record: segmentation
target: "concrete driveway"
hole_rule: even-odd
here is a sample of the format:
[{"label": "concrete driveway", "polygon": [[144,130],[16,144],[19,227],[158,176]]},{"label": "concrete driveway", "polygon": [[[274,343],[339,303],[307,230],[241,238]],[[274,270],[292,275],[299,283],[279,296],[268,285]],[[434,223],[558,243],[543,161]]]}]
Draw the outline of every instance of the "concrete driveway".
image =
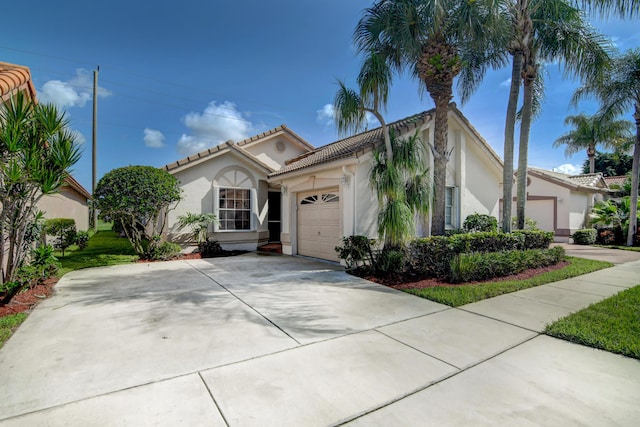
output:
[{"label": "concrete driveway", "polygon": [[[560,317],[587,303],[637,284],[640,263],[620,265],[614,274],[581,278],[586,290],[572,288],[571,282],[538,294],[510,295],[528,315],[523,321],[509,309],[515,301],[494,298],[456,310],[347,275],[336,265],[292,257],[249,254],[240,257],[128,265],[77,271],[63,277],[54,296],[40,304],[0,352],[0,426],[45,425],[89,425],[308,426],[352,423],[356,425],[564,424],[634,425],[640,417],[640,362],[538,335],[542,324],[529,318]],[[560,292],[571,304],[557,304],[552,292]],[[567,297],[573,291],[579,302]]]}]

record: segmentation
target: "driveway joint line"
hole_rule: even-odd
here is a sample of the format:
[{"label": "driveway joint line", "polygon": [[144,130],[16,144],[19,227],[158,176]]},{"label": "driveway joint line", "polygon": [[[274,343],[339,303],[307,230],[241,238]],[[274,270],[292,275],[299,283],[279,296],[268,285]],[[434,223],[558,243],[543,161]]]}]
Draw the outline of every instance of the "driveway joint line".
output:
[{"label": "driveway joint line", "polygon": [[191,267],[210,280],[222,288],[239,301],[245,305],[265,320],[283,333],[290,338],[299,345],[302,344],[296,339],[275,323],[260,312],[255,308],[241,298],[235,294],[229,289],[216,280],[208,274],[203,271],[197,267],[191,264],[189,264]]},{"label": "driveway joint line", "polygon": [[[524,296],[516,295],[514,293],[513,297],[518,298],[522,300],[534,302],[560,308],[571,310],[571,314],[585,307],[583,307],[576,309],[576,308],[544,301],[541,301],[537,299]],[[592,294],[586,293],[587,295],[599,296],[601,300],[607,298],[596,294]],[[586,294],[581,292],[575,292],[578,294]],[[555,289],[560,289],[559,287]]]},{"label": "driveway joint line", "polygon": [[[506,321],[502,319],[495,318],[488,315],[479,313],[466,309],[459,307],[456,308],[456,309],[472,314],[487,318],[493,320],[512,326],[526,330],[537,334],[541,334],[541,332],[536,330],[532,329]],[[554,321],[557,320],[556,318]]]},{"label": "driveway joint line", "polygon": [[211,390],[206,382],[202,376],[201,372],[198,372],[197,374],[207,391],[214,404],[221,416],[226,426],[229,427],[230,425],[223,412],[221,408],[217,402]]},{"label": "driveway joint line", "polygon": [[412,396],[421,392],[442,382],[446,381],[467,371],[473,368],[489,361],[515,348],[525,344],[543,334],[536,332],[536,335],[533,336],[505,349],[487,358],[470,365],[469,365],[461,369],[457,367],[458,371],[444,376],[424,386],[384,403],[379,405],[372,409],[339,422],[334,426],[341,426],[373,413],[402,400],[408,397]]},{"label": "driveway joint line", "polygon": [[422,354],[432,358],[448,365],[458,370],[463,370],[463,368],[457,366],[440,358],[430,354],[417,348],[391,336],[379,330],[375,330],[380,334],[396,342],[414,350]]}]

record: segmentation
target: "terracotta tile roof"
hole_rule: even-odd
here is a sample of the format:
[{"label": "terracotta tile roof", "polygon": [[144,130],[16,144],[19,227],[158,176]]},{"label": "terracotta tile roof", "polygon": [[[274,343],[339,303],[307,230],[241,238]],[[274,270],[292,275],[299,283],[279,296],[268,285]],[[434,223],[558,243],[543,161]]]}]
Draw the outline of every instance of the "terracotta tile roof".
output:
[{"label": "terracotta tile roof", "polygon": [[603,183],[603,178],[602,173],[595,173],[591,174],[584,174],[569,176],[568,179],[578,184],[578,185],[594,187],[598,187],[598,183]]},{"label": "terracotta tile roof", "polygon": [[609,191],[609,188],[603,178],[602,173],[572,175],[531,167],[528,168],[528,173],[575,190],[586,190],[599,191],[597,190]]},{"label": "terracotta tile roof", "polygon": [[604,179],[608,186],[615,186],[622,187],[626,181],[627,180],[627,176],[612,176],[610,177],[604,177]]},{"label": "terracotta tile roof", "polygon": [[4,62],[0,62],[0,99],[6,99],[11,95],[20,90],[25,90],[32,99],[35,99],[36,95],[35,88],[31,80],[31,74],[28,67]]},{"label": "terracotta tile roof", "polygon": [[[360,153],[373,148],[381,142],[383,138],[381,126],[377,128],[354,135],[318,148],[310,152],[288,161],[285,167],[277,171],[270,174],[270,177],[277,176],[302,169],[311,166],[319,165],[340,159],[356,156]],[[435,110],[432,109],[388,124],[390,129],[394,129],[399,133],[405,133],[420,126],[428,121]]]}]

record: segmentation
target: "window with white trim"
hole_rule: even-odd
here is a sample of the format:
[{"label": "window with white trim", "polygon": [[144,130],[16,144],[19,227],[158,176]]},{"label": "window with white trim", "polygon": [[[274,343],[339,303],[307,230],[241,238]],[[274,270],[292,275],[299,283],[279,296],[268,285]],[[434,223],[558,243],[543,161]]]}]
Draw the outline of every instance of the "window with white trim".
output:
[{"label": "window with white trim", "polygon": [[219,230],[251,230],[251,194],[249,189],[229,188],[224,188],[219,188],[218,206]]},{"label": "window with white trim", "polygon": [[445,192],[445,226],[448,228],[457,228],[456,209],[456,187],[446,187]]}]

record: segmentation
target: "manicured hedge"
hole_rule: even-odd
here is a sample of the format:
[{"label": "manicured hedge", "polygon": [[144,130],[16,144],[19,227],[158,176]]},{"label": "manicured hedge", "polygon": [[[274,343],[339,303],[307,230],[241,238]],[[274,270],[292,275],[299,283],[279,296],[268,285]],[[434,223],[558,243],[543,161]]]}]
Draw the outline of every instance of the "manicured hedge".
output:
[{"label": "manicured hedge", "polygon": [[584,245],[591,245],[595,243],[597,236],[597,229],[581,229],[583,230],[578,230],[573,233],[571,237],[573,238],[575,244]]},{"label": "manicured hedge", "polygon": [[409,251],[410,269],[416,274],[430,277],[449,278],[451,274],[450,262],[457,255],[467,253],[486,253],[508,251],[519,251],[533,249],[547,249],[553,240],[553,232],[531,231],[517,231],[512,233],[490,232],[482,232],[463,234],[457,234],[449,236],[434,236],[415,240],[410,244]]},{"label": "manicured hedge", "polygon": [[458,283],[484,280],[516,274],[528,269],[544,267],[557,264],[564,258],[565,253],[563,247],[555,247],[550,249],[515,250],[499,252],[476,253],[462,253],[455,256],[450,262],[451,282]]}]

